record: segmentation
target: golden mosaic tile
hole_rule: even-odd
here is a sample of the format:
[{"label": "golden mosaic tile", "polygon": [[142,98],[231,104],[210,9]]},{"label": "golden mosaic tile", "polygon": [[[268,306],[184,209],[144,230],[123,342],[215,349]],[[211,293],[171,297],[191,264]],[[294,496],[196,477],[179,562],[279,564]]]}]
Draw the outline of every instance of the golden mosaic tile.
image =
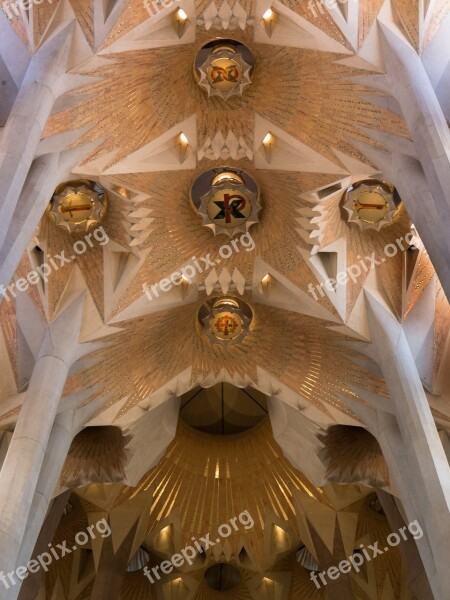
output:
[{"label": "golden mosaic tile", "polygon": [[337,164],[333,148],[365,161],[364,157],[352,147],[349,138],[374,144],[362,128],[379,129],[400,135],[408,135],[401,118],[383,108],[375,106],[365,99],[366,94],[379,95],[383,94],[351,81],[352,76],[370,73],[336,63],[343,55],[315,51],[255,44],[249,34],[240,36],[251,48],[257,62],[252,84],[242,97],[234,97],[226,101],[216,97],[209,98],[193,79],[192,65],[197,49],[219,32],[209,30],[208,34],[198,34],[196,44],[123,53],[110,56],[107,65],[90,69],[88,65],[81,73],[101,78],[96,82],[72,93],[87,97],[85,101],[51,117],[45,131],[45,137],[86,126],[89,131],[81,135],[78,143],[106,138],[100,149],[92,154],[88,160],[110,153],[115,156],[109,163],[115,163],[147,144],[178,123],[195,113],[200,140],[214,136],[218,130],[231,130],[237,136],[252,141],[254,112],[259,114]]},{"label": "golden mosaic tile", "polygon": [[112,344],[94,354],[95,363],[69,379],[66,394],[98,384],[100,390],[94,394],[109,395],[104,409],[127,397],[127,401],[119,413],[122,414],[192,366],[192,385],[200,384],[208,374],[218,375],[223,368],[232,376],[258,384],[257,369],[259,367],[286,385],[310,403],[333,418],[327,408],[327,404],[350,415],[339,395],[358,399],[348,386],[371,389],[375,393],[386,395],[384,383],[355,362],[358,353],[343,348],[342,344],[347,338],[328,329],[324,322],[284,310],[252,303],[248,301],[255,311],[249,334],[241,344],[228,348],[212,344],[203,333],[197,318],[200,302],[133,319],[122,324],[123,330],[110,338]]},{"label": "golden mosaic tile", "polygon": [[[346,243],[346,264],[348,268],[354,265],[359,266],[360,274],[353,280],[348,278],[347,285],[347,316],[350,314],[359,296],[366,279],[374,264],[379,273],[393,308],[399,318],[401,317],[402,295],[402,287],[401,276],[403,261],[402,247],[406,250],[407,246],[405,242],[396,245],[395,241],[405,237],[411,227],[411,221],[402,205],[394,216],[392,224],[385,226],[378,232],[374,230],[361,230],[356,223],[348,222],[348,216],[342,207],[341,195],[335,195],[321,204],[323,229],[318,246],[324,248],[343,237]],[[391,247],[386,255],[385,250],[388,244],[393,244],[397,249],[395,256],[387,256],[393,252]],[[373,257],[379,264],[373,263],[366,257]]]}]

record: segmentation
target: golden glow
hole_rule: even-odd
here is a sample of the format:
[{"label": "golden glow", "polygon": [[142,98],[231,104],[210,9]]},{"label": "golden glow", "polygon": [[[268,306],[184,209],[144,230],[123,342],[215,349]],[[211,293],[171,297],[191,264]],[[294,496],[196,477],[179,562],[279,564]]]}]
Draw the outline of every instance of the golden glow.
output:
[{"label": "golden glow", "polygon": [[244,224],[250,218],[252,211],[252,206],[251,199],[244,192],[236,188],[231,184],[229,187],[216,189],[212,187],[213,192],[208,202],[206,209],[209,219],[221,228],[232,230]]},{"label": "golden glow", "polygon": [[221,45],[214,48],[211,52],[212,56],[218,56],[212,60],[206,71],[207,79],[212,88],[222,91],[227,92],[236,88],[240,85],[243,75],[242,65],[234,58],[230,55],[237,55],[237,51],[232,45]]},{"label": "golden glow", "polygon": [[273,135],[269,132],[268,132],[263,139],[262,145],[263,147],[266,159],[267,162],[270,163],[272,158],[272,151],[274,144],[275,139]]},{"label": "golden glow", "polygon": [[189,142],[187,137],[182,131],[179,135],[179,159],[182,164],[185,160],[187,156],[189,146]]},{"label": "golden glow", "polygon": [[273,28],[277,19],[277,14],[272,8],[268,8],[263,14],[262,23],[266,32],[269,38],[271,37],[273,32]]},{"label": "golden glow", "polygon": [[210,327],[211,332],[216,339],[223,341],[233,340],[241,336],[244,328],[244,324],[242,319],[239,314],[223,310],[223,311],[216,313],[211,320]]},{"label": "golden glow", "polygon": [[217,54],[222,52],[225,51],[232,53],[237,54],[237,50],[231,45],[224,45],[226,44],[215,47],[212,51],[212,54]]},{"label": "golden glow", "polygon": [[246,336],[250,333],[249,326],[252,319],[252,312],[249,306],[241,300],[230,297],[217,297],[209,300],[201,307],[198,316],[203,325],[204,332],[213,344],[218,342],[222,345],[239,343]]},{"label": "golden glow", "polygon": [[191,284],[191,280],[183,274],[177,279],[177,284],[180,285],[181,296],[183,300],[185,299],[189,292],[189,289]]},{"label": "golden glow", "polygon": [[214,177],[210,185],[218,185],[222,183],[230,181],[231,182],[235,182],[244,183],[244,180],[238,174],[231,171],[223,171]]},{"label": "golden glow", "polygon": [[86,194],[81,191],[77,192],[69,193],[61,200],[59,209],[63,219],[74,223],[79,223],[86,220],[90,217],[93,207],[93,200]]},{"label": "golden glow", "polygon": [[117,194],[118,194],[125,198],[128,198],[128,193],[127,189],[123,187],[120,187],[115,190]]},{"label": "golden glow", "polygon": [[208,170],[200,175],[193,183],[191,188],[190,199],[194,208],[202,218],[204,226],[212,230],[216,236],[223,233],[231,237],[239,231],[246,232],[254,225],[259,222],[258,214],[262,207],[260,201],[260,191],[258,185],[249,174],[231,167],[225,166]]},{"label": "golden glow", "polygon": [[354,199],[354,208],[359,218],[363,221],[369,223],[375,223],[383,219],[390,209],[390,207],[386,199],[382,194],[375,190],[371,191],[363,191]]},{"label": "golden glow", "polygon": [[288,533],[284,529],[279,526],[274,524],[272,532],[272,539],[273,547],[277,549],[277,551],[281,552],[289,550],[290,546],[290,539]]},{"label": "golden glow", "polygon": [[217,39],[204,46],[198,54],[194,62],[194,75],[199,85],[211,96],[220,96],[225,100],[234,95],[242,95],[245,87],[251,83],[250,75],[253,69],[254,61],[251,51],[243,44],[235,40],[223,40]]},{"label": "golden glow", "polygon": [[349,221],[357,223],[361,229],[373,229],[378,231],[384,226],[392,222],[393,217],[397,209],[395,198],[395,190],[392,185],[384,181],[372,179],[367,179],[355,183],[347,189],[343,197],[343,208],[349,213]]},{"label": "golden glow", "polygon": [[259,587],[263,588],[267,591],[273,592],[275,588],[275,582],[274,580],[267,577],[263,577],[261,583]]},{"label": "golden glow", "polygon": [[238,302],[231,298],[227,298],[225,299],[221,299],[217,301],[214,305],[214,308],[219,308],[223,307],[232,306],[236,308],[240,308]]},{"label": "golden glow", "polygon": [[170,598],[180,598],[180,592],[183,593],[183,598],[185,597],[185,593],[189,591],[189,589],[186,585],[181,577],[177,577],[170,581],[170,587],[171,589]]},{"label": "golden glow", "polygon": [[262,294],[267,297],[269,296],[270,286],[272,279],[271,275],[268,272],[261,280],[261,282]]},{"label": "golden glow", "polygon": [[177,33],[177,35],[180,39],[184,35],[189,21],[187,13],[181,7],[173,13],[173,24]]},{"label": "golden glow", "polygon": [[87,231],[100,223],[106,212],[106,207],[107,199],[106,194],[102,194],[95,187],[95,183],[88,180],[76,180],[60,184],[56,189],[52,201],[47,209],[49,217],[54,223],[70,232],[79,231]]},{"label": "golden glow", "polygon": [[229,52],[227,50],[227,54],[220,55],[212,60],[206,71],[208,81],[212,88],[226,92],[230,91],[239,87],[243,77],[243,72],[241,64],[236,60],[229,56]]}]

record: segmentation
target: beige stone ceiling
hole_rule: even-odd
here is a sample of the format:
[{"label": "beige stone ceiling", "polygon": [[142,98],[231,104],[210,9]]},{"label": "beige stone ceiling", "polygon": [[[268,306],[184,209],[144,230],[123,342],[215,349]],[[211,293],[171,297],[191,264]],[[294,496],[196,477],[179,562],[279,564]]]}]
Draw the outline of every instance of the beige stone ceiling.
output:
[{"label": "beige stone ceiling", "polygon": [[[393,5],[395,16],[411,43],[417,48],[422,47],[430,42],[446,14],[449,7],[448,0],[439,0],[431,4],[432,14],[428,16],[425,28],[421,27],[418,0],[394,0]],[[16,30],[31,47],[39,45],[43,40],[59,8],[60,0],[50,4],[44,3],[34,6],[28,22],[24,22],[19,18],[13,19],[12,23]],[[296,14],[312,22],[319,28],[344,45],[350,45],[327,10],[316,9],[313,13],[307,0],[296,0],[292,2],[280,2],[281,5],[287,6]],[[85,37],[91,47],[95,47],[95,20],[96,12],[102,12],[104,17],[114,11],[115,2],[107,2],[104,7],[95,9],[93,0],[73,0],[69,3]],[[102,45],[107,47],[116,39],[139,25],[148,17],[148,13],[140,0],[132,0],[126,4],[122,5],[117,22],[112,28]],[[357,16],[358,46],[360,47],[368,35],[373,24],[383,6],[382,0],[363,0],[356,3],[353,11]],[[250,19],[255,17],[255,3],[243,0],[240,4]],[[201,17],[212,4],[205,0],[196,2],[197,13]],[[337,6],[344,15],[349,8]],[[157,9],[150,6],[151,12],[156,13]],[[218,10],[221,3],[217,0],[216,5]],[[236,3],[231,2],[231,7]]]},{"label": "beige stone ceiling", "polygon": [[[430,315],[429,328],[418,333],[415,345],[417,359],[428,358],[420,372],[437,422],[442,430],[449,427],[450,412],[446,403],[450,383],[443,374],[448,363],[449,306],[424,247],[416,236],[414,254],[399,253],[350,283],[343,294],[328,293],[314,302],[307,286],[321,284],[331,254],[343,270],[371,253],[381,261],[384,246],[409,232],[412,223],[404,207],[381,233],[362,231],[349,223],[340,203],[343,192],[353,181],[379,173],[362,152],[363,144],[383,149],[383,139],[393,139],[408,145],[409,135],[395,100],[368,85],[363,77],[384,72],[377,17],[421,51],[431,40],[450,5],[449,0],[436,0],[424,16],[414,0],[363,0],[314,15],[306,0],[277,3],[285,18],[271,40],[258,22],[266,5],[256,1],[226,4],[243,26],[229,30],[222,2],[183,2],[192,22],[181,41],[170,27],[169,10],[149,17],[141,1],[94,3],[90,0],[34,4],[25,19],[14,19],[12,25],[33,52],[75,18],[68,82],[56,103],[39,149],[43,153],[78,147],[85,149],[73,175],[99,181],[109,193],[109,209],[103,225],[109,236],[109,244],[95,247],[52,275],[45,287],[33,287],[25,298],[0,304],[0,341],[4,347],[1,369],[7,382],[0,407],[0,426],[7,437],[19,412],[39,323],[55,320],[83,293],[84,313],[81,341],[98,342],[100,347],[73,367],[64,393],[67,404],[77,397],[91,410],[88,425],[108,428],[94,445],[89,433],[75,440],[61,480],[61,490],[82,484],[73,512],[62,520],[55,539],[67,539],[95,514],[117,515],[117,548],[130,535],[129,560],[143,543],[154,556],[153,534],[166,520],[183,539],[207,531],[209,521],[220,521],[224,507],[204,502],[199,512],[196,494],[203,481],[205,498],[217,497],[215,468],[227,472],[229,457],[241,457],[232,483],[223,481],[230,504],[242,502],[259,516],[258,530],[251,541],[253,565],[239,564],[244,580],[234,600],[256,598],[263,572],[291,595],[267,596],[263,599],[323,598],[294,559],[295,546],[303,542],[312,553],[331,545],[378,541],[390,530],[386,520],[367,506],[370,490],[359,485],[318,487],[290,465],[273,438],[267,420],[239,441],[208,439],[180,424],[171,448],[156,467],[166,447],[141,460],[142,447],[164,420],[165,414],[149,424],[147,415],[192,389],[224,381],[280,398],[317,427],[338,427],[302,454],[306,472],[312,456],[320,462],[321,483],[333,481],[390,485],[378,445],[363,432],[350,439],[346,426],[359,424],[345,399],[363,403],[367,391],[388,403],[386,387],[375,364],[364,354],[369,335],[363,295],[370,290],[405,327],[414,328],[424,313]],[[194,256],[217,256],[219,247],[228,240],[205,229],[189,203],[189,188],[200,172],[225,164],[248,170],[261,187],[263,208],[259,224],[250,229],[256,249],[235,254],[225,264],[196,277],[185,294],[178,288],[149,303],[142,289],[170,275]],[[192,65],[197,50],[212,37],[225,35],[246,41],[256,58],[255,80],[240,99],[209,99],[193,80]],[[227,350],[211,344],[202,334],[197,318],[199,306],[212,295],[229,292],[243,297],[255,311],[250,334],[240,346]],[[352,582],[355,598],[410,598],[400,555],[395,551]],[[93,571],[88,568],[75,584],[79,556],[53,568],[46,581],[48,599],[89,598]],[[74,239],[54,226],[44,215],[15,274],[22,276],[32,269],[35,245],[53,257],[63,249],[69,256]],[[290,550],[280,554],[264,546],[263,528],[276,522],[289,530]],[[121,598],[149,600],[157,595],[141,577],[127,573]],[[206,565],[200,565],[182,582],[195,600],[215,597],[201,583]],[[171,144],[181,130],[186,131],[192,148],[185,163],[160,148]],[[260,139],[270,129],[283,142],[272,164],[263,159]],[[240,540],[234,539],[225,550],[227,560],[238,562]],[[332,512],[344,541],[322,526]],[[268,291],[260,285],[266,272],[272,276]],[[162,589],[160,598],[187,598]],[[98,561],[101,546],[92,549]]]},{"label": "beige stone ceiling", "polygon": [[[176,437],[160,464],[144,476],[136,487],[91,485],[78,489],[70,501],[73,509],[62,519],[54,539],[55,544],[62,540],[72,543],[74,532],[103,517],[108,518],[113,527],[112,544],[118,556],[126,547],[126,561],[130,560],[141,546],[149,555],[148,565],[152,567],[171,555],[177,547],[184,547],[194,537],[199,540],[214,524],[226,522],[229,514],[247,510],[254,520],[254,528],[240,530],[196,558],[192,568],[175,572],[169,577],[152,585],[138,571],[126,574],[122,584],[121,598],[133,600],[174,599],[174,589],[178,590],[177,599],[194,598],[198,600],[225,598],[236,600],[271,600],[321,599],[326,597],[324,589],[317,590],[305,569],[295,561],[295,551],[304,545],[316,560],[323,561],[328,554],[338,557],[342,552],[351,552],[361,543],[367,545],[375,541],[385,544],[390,528],[385,516],[374,509],[373,501],[376,497],[369,488],[358,485],[316,487],[286,460],[271,435],[269,422],[265,421],[250,431],[231,436],[212,436],[194,431],[180,423]],[[350,584],[355,599],[411,597],[406,583],[401,555],[397,548],[392,548],[392,553],[366,565],[361,573],[352,575]],[[92,564],[86,564],[79,552],[54,564],[46,578],[47,598],[91,598],[94,569],[108,540],[98,539],[89,548],[93,554]],[[241,570],[241,584],[231,592],[219,594],[208,588],[203,579],[206,569],[217,562],[229,562]]]},{"label": "beige stone ceiling", "polygon": [[[268,39],[260,23],[261,4],[233,4],[228,14],[212,3],[185,4],[191,20],[186,34],[178,40],[166,10],[150,18],[139,1],[93,8],[89,1],[33,5],[26,22],[13,21],[37,48],[76,15],[68,90],[59,97],[45,129],[40,151],[58,151],[87,144],[85,154],[73,174],[98,180],[109,192],[109,209],[104,225],[111,241],[105,246],[96,246],[51,276],[46,286],[31,288],[29,295],[39,319],[52,320],[64,311],[77,293],[87,290],[82,340],[96,340],[108,346],[76,368],[65,390],[72,394],[98,384],[87,397],[98,402],[97,414],[105,411],[105,424],[111,424],[141,402],[164,389],[185,391],[199,384],[211,384],[222,379],[271,393],[279,385],[301,405],[316,409],[332,423],[353,418],[340,397],[353,393],[352,386],[386,394],[374,366],[360,355],[369,337],[363,300],[363,288],[378,293],[398,320],[413,323],[424,302],[436,316],[426,352],[433,355],[431,371],[426,375],[430,391],[439,386],[450,314],[448,305],[420,240],[416,238],[417,253],[407,262],[404,252],[383,261],[383,247],[409,231],[411,223],[404,207],[382,232],[363,231],[348,221],[341,205],[342,192],[353,180],[378,173],[358,148],[360,142],[381,148],[383,135],[408,142],[408,132],[392,98],[366,85],[364,76],[380,73],[381,56],[375,22],[377,15],[416,45],[423,46],[443,16],[444,3],[435,2],[426,15],[419,15],[416,3],[393,2],[389,7],[378,2],[349,2],[346,28],[335,12],[313,12],[306,1],[281,6],[280,32]],[[189,186],[202,171],[227,163],[246,169],[261,187],[263,207],[261,222],[250,231],[255,241],[254,251],[236,253],[224,264],[196,277],[185,298],[179,288],[149,303],[142,289],[179,269],[193,256],[215,256],[226,239],[203,228],[189,203]],[[194,81],[191,68],[197,50],[208,40],[226,33],[247,42],[256,58],[254,81],[241,98],[208,98]],[[242,346],[227,352],[212,347],[196,326],[196,311],[208,295],[228,292],[245,296],[254,308],[256,317],[251,334]],[[323,267],[333,254],[341,271],[370,254],[382,264],[349,282],[344,293],[325,293],[315,301],[307,289],[324,281]],[[52,257],[63,249],[69,256],[74,239],[44,217],[16,274],[31,270],[34,244]],[[3,335],[13,377],[19,387],[20,338],[32,335],[25,324],[17,334],[14,302],[1,305]],[[183,130],[187,132],[192,151],[184,164],[162,149]],[[270,164],[261,156],[261,133],[270,129],[280,138],[279,157]],[[5,422],[17,414],[20,398],[3,412]],[[268,294],[259,285],[266,272],[272,276]],[[240,15],[239,26],[226,27],[231,14]],[[355,46],[350,27],[359,40]]]}]

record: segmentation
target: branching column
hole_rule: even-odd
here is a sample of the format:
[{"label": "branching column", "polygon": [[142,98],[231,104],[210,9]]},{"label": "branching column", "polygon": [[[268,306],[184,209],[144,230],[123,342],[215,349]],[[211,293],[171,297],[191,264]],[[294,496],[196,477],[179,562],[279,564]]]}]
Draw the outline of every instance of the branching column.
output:
[{"label": "branching column", "polygon": [[[407,209],[429,254],[448,298],[450,299],[450,238],[448,234],[450,226],[450,132],[443,112],[421,59],[412,47],[384,25],[380,24],[387,76],[380,76],[381,88],[396,98],[401,108],[402,114],[409,128],[420,163],[406,156],[395,156],[387,170],[398,188]],[[383,169],[382,161],[377,165]]]},{"label": "branching column", "polygon": [[58,93],[57,86],[58,79],[65,73],[72,36],[72,26],[71,24],[41,48],[32,59],[4,129],[0,142],[0,249],[4,241],[21,192],[35,155],[46,122],[49,116]]},{"label": "branching column", "polygon": [[[416,545],[413,539],[408,538],[399,547],[401,553],[408,566],[409,576],[409,582],[412,590],[420,600],[433,600],[432,592]],[[405,524],[401,514],[392,495],[383,490],[377,490],[377,494],[384,512],[388,520],[392,532],[399,531]]]},{"label": "branching column", "polygon": [[[30,560],[53,497],[54,492],[58,484],[63,467],[74,435],[73,426],[73,411],[68,411],[57,415],[51,432],[44,462],[41,470],[26,526],[26,532],[22,542],[16,565],[27,565]],[[6,600],[16,600],[21,589],[20,584],[9,588]],[[25,578],[24,582],[29,581]]]},{"label": "branching column", "polygon": [[[85,353],[78,343],[84,302],[81,295],[48,327],[45,334],[13,436],[0,475],[0,568],[5,574],[16,569],[20,550],[25,534],[50,438],[54,425],[67,375],[72,364]],[[35,507],[40,515],[35,527],[40,528],[45,517],[46,507],[49,497],[43,496],[44,503]],[[59,453],[66,455],[68,445],[64,444],[65,448],[52,448],[55,456]],[[8,597],[7,590],[0,587],[0,599],[4,600]],[[57,434],[56,439],[65,439],[69,436]],[[51,484],[55,483],[55,473],[51,474]]]},{"label": "branching column", "polygon": [[417,544],[436,600],[446,600],[450,586],[450,572],[448,568],[448,557],[450,553],[450,470],[412,354],[401,326],[378,302],[367,295],[367,309],[373,349],[387,385],[392,403],[392,414],[387,413],[384,406],[377,407],[375,402],[371,403],[375,409],[373,418],[368,422],[369,411],[360,413],[372,433],[377,437],[388,464],[394,485],[398,489],[408,517],[411,522],[417,519],[424,531],[424,536]]}]

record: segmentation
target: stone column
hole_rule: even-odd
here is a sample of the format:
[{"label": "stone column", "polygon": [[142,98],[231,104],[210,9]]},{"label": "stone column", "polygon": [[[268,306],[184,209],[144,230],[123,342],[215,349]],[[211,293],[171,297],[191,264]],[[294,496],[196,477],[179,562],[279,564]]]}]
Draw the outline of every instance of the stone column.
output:
[{"label": "stone column", "polygon": [[43,46],[33,57],[29,65],[18,94],[3,131],[0,144],[0,244],[4,241],[21,192],[41,138],[43,129],[49,116],[58,93],[57,81],[65,72],[72,39],[73,24],[71,24]]},{"label": "stone column", "polygon": [[[48,328],[44,336],[39,354],[15,429],[0,475],[0,568],[5,574],[16,569],[20,550],[41,473],[45,457],[67,376],[71,365],[87,351],[89,346],[82,350],[78,342],[84,303],[84,296],[79,296]],[[35,522],[35,527],[42,525],[49,499],[43,495],[41,507],[38,502],[35,509],[40,516]],[[57,470],[58,454],[53,455],[55,466],[50,463],[49,484],[54,482]],[[0,600],[6,600],[7,590],[0,587]],[[56,431],[56,439],[61,439]],[[44,489],[46,482],[42,482]]]},{"label": "stone column", "polygon": [[[309,527],[311,535],[316,551],[319,568],[320,572],[326,571],[331,567],[335,567],[343,560],[347,559],[340,529],[340,525],[336,522],[334,537],[333,553],[330,553],[325,544],[311,523],[309,521]],[[326,578],[325,594],[326,600],[353,600],[354,596],[352,589],[351,575],[342,573],[337,579]]]},{"label": "stone column", "polygon": [[129,532],[116,552],[113,545],[112,536],[106,537],[103,543],[99,564],[90,597],[93,600],[100,598],[104,598],[110,600],[120,600],[122,584],[130,558],[130,554],[133,544],[137,527],[137,521]]},{"label": "stone column", "polygon": [[[26,566],[32,556],[33,550],[37,542],[57,485],[73,438],[73,411],[58,414],[55,420],[50,437],[42,469],[39,477],[26,526],[26,533],[22,542],[17,562],[19,566]],[[14,600],[18,597],[21,587],[19,585],[9,588],[7,600]],[[28,578],[23,581],[26,584]]]},{"label": "stone column", "polygon": [[[48,550],[48,544],[52,542],[65,508],[72,492],[68,491],[55,498],[49,511],[34,547],[33,556],[37,556],[42,553]],[[35,600],[41,584],[44,572],[39,570],[37,573],[29,574],[23,583],[19,591],[18,586],[14,590],[14,599],[18,595],[20,600]]]},{"label": "stone column", "polygon": [[[368,319],[374,355],[382,371],[390,396],[389,403],[371,401],[375,408],[374,415],[368,420],[369,411],[361,407],[360,415],[373,434],[377,437],[388,464],[394,486],[398,489],[410,523],[417,519],[425,535],[417,543],[434,596],[438,600],[446,600],[450,586],[450,571],[447,565],[450,554],[450,470],[412,354],[401,326],[370,294],[366,294]],[[357,403],[351,403],[352,409]]]},{"label": "stone column", "polygon": [[[393,96],[398,102],[414,143],[413,153],[409,154],[405,142],[401,144],[384,140],[389,152],[356,143],[370,160],[395,184],[425,246],[448,298],[450,299],[450,237],[448,233],[450,226],[450,132],[443,112],[420,56],[408,43],[383,23],[379,23],[381,44],[387,75],[363,77],[362,81]],[[374,139],[380,139],[375,132]]]},{"label": "stone column", "polygon": [[23,190],[18,201],[15,213],[11,218],[11,222],[3,240],[3,246],[0,241],[0,284],[6,288],[9,284],[20,260],[36,228],[55,189],[56,175],[58,160],[58,154],[50,154],[36,160],[32,166]]},{"label": "stone column", "polygon": [[37,226],[44,213],[57,185],[64,181],[73,179],[72,170],[86,152],[96,144],[87,144],[80,147],[62,152],[51,152],[36,159],[33,163],[18,201],[2,246],[2,242],[0,238],[0,284],[6,288],[9,284],[18,265]]},{"label": "stone column", "polygon": [[25,75],[31,59],[30,52],[11,26],[11,25],[5,14],[0,9],[0,56],[13,80],[17,89],[19,89]]},{"label": "stone column", "polygon": [[[416,545],[413,539],[409,538],[400,544],[399,549],[408,567],[410,585],[413,592],[419,600],[433,600],[433,595]],[[393,496],[383,490],[377,490],[377,494],[392,531],[392,532],[399,531],[405,524],[402,516],[397,506]]]}]

